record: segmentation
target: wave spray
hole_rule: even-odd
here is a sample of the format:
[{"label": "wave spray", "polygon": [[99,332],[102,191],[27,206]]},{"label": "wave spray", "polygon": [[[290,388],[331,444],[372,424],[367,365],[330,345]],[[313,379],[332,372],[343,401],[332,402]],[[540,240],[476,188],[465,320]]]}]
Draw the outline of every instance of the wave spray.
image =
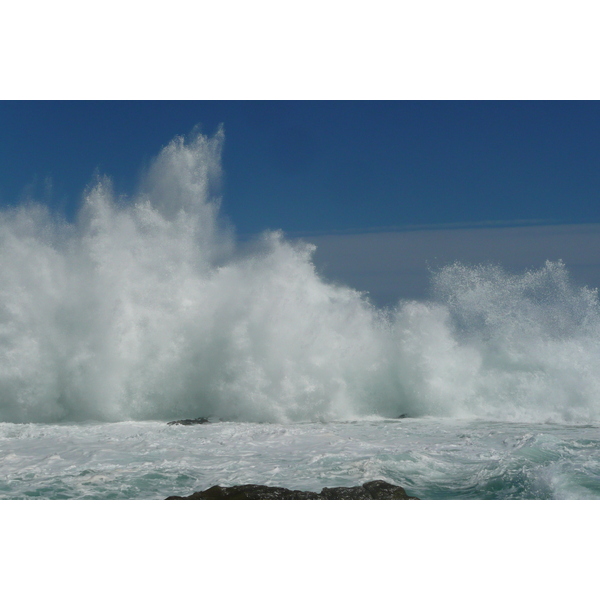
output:
[{"label": "wave spray", "polygon": [[429,302],[399,302],[395,309],[379,310],[360,292],[322,280],[312,264],[313,245],[287,242],[280,232],[267,232],[248,250],[237,249],[233,232],[219,215],[218,187],[223,133],[211,138],[198,134],[187,141],[176,137],[153,161],[138,192],[130,199],[114,198],[109,179],[99,178],[87,189],[75,224],[65,222],[39,204],[32,203],[0,212],[0,420],[17,422],[106,421],[183,418],[210,415],[224,419],[279,422],[345,419],[372,416],[457,416],[507,420],[585,422],[600,419],[600,313],[596,291],[571,286],[563,263],[548,263],[538,271],[513,276],[496,267],[450,265],[433,274],[433,296]]}]

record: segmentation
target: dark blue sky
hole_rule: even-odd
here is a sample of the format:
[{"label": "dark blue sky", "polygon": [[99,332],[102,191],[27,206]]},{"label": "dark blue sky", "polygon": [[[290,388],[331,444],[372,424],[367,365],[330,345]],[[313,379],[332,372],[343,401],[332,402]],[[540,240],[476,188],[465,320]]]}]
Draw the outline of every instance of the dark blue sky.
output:
[{"label": "dark blue sky", "polygon": [[[577,223],[600,222],[600,102],[454,102],[368,101],[264,102],[260,101],[196,102],[125,101],[107,102],[5,102],[0,102],[0,203],[15,204],[27,190],[72,217],[82,192],[96,168],[113,178],[118,192],[132,192],[142,167],[177,134],[187,134],[199,123],[204,133],[212,134],[221,122],[225,126],[223,209],[241,235],[256,233],[268,228],[294,232],[324,232],[344,230],[526,220]],[[45,179],[52,179],[52,190],[45,189]]]}]

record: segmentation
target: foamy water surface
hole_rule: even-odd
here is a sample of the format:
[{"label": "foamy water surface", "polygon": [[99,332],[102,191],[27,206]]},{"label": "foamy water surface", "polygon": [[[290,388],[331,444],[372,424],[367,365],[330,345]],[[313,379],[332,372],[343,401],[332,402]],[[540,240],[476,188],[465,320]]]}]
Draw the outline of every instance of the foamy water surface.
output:
[{"label": "foamy water surface", "polygon": [[357,421],[353,422],[278,424],[216,423],[187,427],[154,422],[127,422],[107,424],[0,425],[0,498],[27,499],[161,499],[171,495],[185,495],[215,485],[257,483],[319,492],[323,487],[352,486],[378,478],[403,486],[409,493],[424,499],[600,499],[600,429],[596,426],[532,425],[424,418],[420,419]]}]

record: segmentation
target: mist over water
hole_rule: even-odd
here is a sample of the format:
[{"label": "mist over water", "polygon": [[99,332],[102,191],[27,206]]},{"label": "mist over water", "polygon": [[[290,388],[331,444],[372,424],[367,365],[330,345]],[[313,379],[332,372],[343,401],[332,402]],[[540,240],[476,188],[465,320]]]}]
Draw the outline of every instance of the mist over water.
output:
[{"label": "mist over water", "polygon": [[167,419],[209,415],[232,420],[277,422],[335,420],[374,416],[449,416],[539,422],[547,421],[585,423],[600,419],[600,314],[597,291],[572,286],[563,263],[548,263],[537,271],[514,275],[492,266],[450,265],[433,274],[433,295],[429,302],[401,302],[392,310],[378,309],[361,292],[323,281],[312,264],[313,246],[287,241],[280,232],[267,232],[248,249],[237,248],[233,231],[219,213],[218,187],[223,133],[211,137],[176,138],[155,158],[134,198],[116,198],[107,178],[98,178],[86,191],[76,223],[67,223],[35,202],[0,213],[0,420],[16,422],[107,421]]}]

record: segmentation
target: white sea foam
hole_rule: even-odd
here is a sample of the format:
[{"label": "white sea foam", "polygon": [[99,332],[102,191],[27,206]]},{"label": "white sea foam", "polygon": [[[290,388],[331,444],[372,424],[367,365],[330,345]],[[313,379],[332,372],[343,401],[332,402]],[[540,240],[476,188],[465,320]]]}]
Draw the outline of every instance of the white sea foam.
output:
[{"label": "white sea foam", "polygon": [[434,274],[434,297],[428,302],[400,302],[394,310],[379,310],[357,291],[322,280],[311,262],[313,246],[288,242],[280,232],[266,232],[248,251],[237,248],[232,230],[219,215],[218,185],[222,132],[210,138],[198,134],[171,142],[152,163],[137,194],[130,198],[115,198],[108,178],[98,178],[86,192],[76,223],[70,225],[35,202],[0,213],[0,420],[17,422],[104,421],[181,418],[209,415],[226,419],[278,422],[332,420],[363,416],[467,416],[511,420],[586,422],[600,419],[600,314],[596,291],[574,288],[562,263],[548,263],[538,271],[517,275],[504,273],[499,267],[451,265]]}]

